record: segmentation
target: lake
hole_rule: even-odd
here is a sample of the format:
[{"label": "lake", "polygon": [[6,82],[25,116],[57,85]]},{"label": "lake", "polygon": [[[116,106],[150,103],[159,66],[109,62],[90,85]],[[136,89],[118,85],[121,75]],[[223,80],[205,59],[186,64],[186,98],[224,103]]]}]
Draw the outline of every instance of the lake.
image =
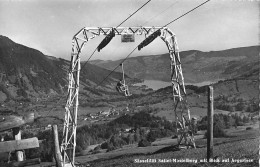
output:
[{"label": "lake", "polygon": [[[140,83],[134,84],[134,86],[140,86],[145,85],[149,88],[154,89],[152,90],[157,90],[161,88],[168,87],[166,86],[171,86],[171,82],[167,82],[156,80],[144,80],[144,82]],[[195,83],[185,83],[185,85],[189,85],[200,86],[198,87],[202,86],[209,85],[213,83],[214,83],[216,82],[208,81],[203,81],[205,82]]]}]

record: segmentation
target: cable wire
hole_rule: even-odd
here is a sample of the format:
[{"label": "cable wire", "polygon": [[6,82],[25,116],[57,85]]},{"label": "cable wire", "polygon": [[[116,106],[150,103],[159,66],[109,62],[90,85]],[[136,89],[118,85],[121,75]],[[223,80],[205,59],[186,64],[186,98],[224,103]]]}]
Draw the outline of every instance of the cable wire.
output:
[{"label": "cable wire", "polygon": [[[133,13],[124,20],[117,26],[115,27],[118,28],[120,26],[135,14],[140,10],[152,0],[149,0],[139,8]],[[88,62],[97,50],[98,47],[96,47],[96,48],[88,59],[84,64],[81,69],[83,69]]]},{"label": "cable wire", "polygon": [[119,63],[119,65],[118,65],[104,78],[96,87],[100,86],[115,70],[120,66],[121,63],[122,64],[126,59],[127,61],[127,59],[138,47],[137,45],[123,60]]},{"label": "cable wire", "polygon": [[[137,45],[123,60],[119,63],[120,64],[116,66],[97,86],[94,87],[96,88],[102,84],[122,63],[127,60],[127,59],[138,47]],[[203,5],[210,1],[211,0],[208,0],[203,3],[190,10],[177,18],[168,23],[164,26],[162,27],[169,26],[167,25],[171,24],[179,19],[183,17],[189,13],[193,11]],[[150,0],[148,1],[136,11],[132,14],[126,19],[117,26],[118,28],[121,25],[128,19],[136,13],[148,3],[152,0]],[[94,54],[96,52],[97,48],[96,48],[87,61],[82,67],[83,68]],[[48,115],[47,113],[47,117],[49,114],[52,110],[53,109],[49,110]]]},{"label": "cable wire", "polygon": [[158,14],[153,16],[148,19],[147,20],[143,25],[147,24],[148,23],[152,20],[164,13],[173,6],[179,2],[180,1],[175,1],[177,2],[172,3],[170,6],[163,10],[159,13]]},{"label": "cable wire", "polygon": [[191,12],[205,4],[211,0],[208,0],[206,1],[192,9],[182,15],[175,19],[163,26],[164,27],[165,27],[174,22],[186,15]]},{"label": "cable wire", "polygon": [[[120,66],[121,63],[122,64],[126,59],[127,61],[127,59],[138,47],[137,45],[126,57],[125,59],[124,59],[119,63],[119,65],[117,65],[105,78],[94,88],[96,88],[102,84],[116,69]],[[206,1],[192,9],[187,12],[183,14],[177,18],[168,23],[164,26],[160,27],[162,28],[168,26],[170,24],[171,24],[179,19],[183,17],[189,13],[193,11],[203,5],[210,1],[211,0],[208,0]]]},{"label": "cable wire", "polygon": [[149,0],[137,10],[126,19],[122,22],[115,28],[118,28],[120,26],[131,17],[141,9],[152,0]]},{"label": "cable wire", "polygon": [[82,69],[83,69],[91,58],[97,50],[98,47],[96,47],[96,48],[88,59],[83,65],[81,68]]}]

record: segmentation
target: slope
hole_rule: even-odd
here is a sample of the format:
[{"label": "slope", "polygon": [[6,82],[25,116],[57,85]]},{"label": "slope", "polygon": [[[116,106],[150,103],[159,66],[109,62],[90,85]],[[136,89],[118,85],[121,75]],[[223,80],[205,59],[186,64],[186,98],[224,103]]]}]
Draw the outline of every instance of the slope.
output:
[{"label": "slope", "polygon": [[[9,38],[4,36],[0,36],[0,101],[4,102],[3,101],[11,99],[16,100],[33,99],[43,97],[47,97],[51,94],[60,94],[64,93],[67,89],[68,80],[68,71],[70,62],[66,60],[45,55],[41,52],[35,49],[27,47],[23,45],[15,43]],[[83,87],[88,86],[92,86],[97,84],[101,82],[110,72],[109,70],[100,68],[100,67],[93,65],[89,64],[81,70],[81,75],[80,80],[81,86],[84,85]],[[103,85],[104,86],[108,85],[122,77],[121,74],[116,72],[111,75]]]},{"label": "slope", "polygon": [[[196,83],[206,81],[217,81],[223,79],[228,79],[236,77],[240,77],[251,76],[251,79],[257,79],[258,73],[258,66],[259,46],[252,46],[248,47],[235,48],[226,50],[205,52],[194,50],[180,52],[180,54],[182,65],[183,73],[186,82],[191,83]],[[125,72],[131,77],[136,77],[140,79],[153,80],[170,81],[170,63],[168,54],[162,54],[160,55],[142,56],[129,58],[124,64]],[[110,69],[119,63],[121,60],[115,61],[95,61],[96,64],[105,68]]]}]

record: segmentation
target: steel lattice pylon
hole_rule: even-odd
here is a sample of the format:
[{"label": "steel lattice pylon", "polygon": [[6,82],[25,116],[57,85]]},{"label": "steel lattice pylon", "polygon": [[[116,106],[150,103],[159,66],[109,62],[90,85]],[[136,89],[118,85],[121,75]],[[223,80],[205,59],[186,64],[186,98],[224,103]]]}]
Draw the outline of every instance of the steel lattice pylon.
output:
[{"label": "steel lattice pylon", "polygon": [[178,147],[181,143],[183,138],[185,140],[183,144],[187,146],[191,145],[195,148],[196,148],[194,140],[193,127],[194,125],[191,120],[189,107],[187,102],[185,85],[184,83],[184,79],[182,71],[181,63],[180,59],[179,50],[176,37],[170,30],[165,28],[165,29],[162,33],[161,37],[162,39],[166,44],[168,48],[170,56],[171,64],[171,80],[172,86],[173,100],[173,104],[175,115],[176,128],[176,132],[178,136]]},{"label": "steel lattice pylon", "polygon": [[63,137],[61,145],[61,149],[63,160],[63,166],[74,166],[75,160],[76,137],[77,119],[78,106],[79,102],[78,100],[79,88],[80,62],[80,54],[85,44],[90,40],[95,38],[96,36],[109,34],[113,29],[116,35],[128,34],[143,35],[147,36],[159,29],[161,30],[161,38],[166,44],[168,48],[170,56],[171,70],[171,78],[173,93],[173,104],[174,108],[177,131],[179,138],[179,144],[181,143],[181,139],[184,138],[186,143],[188,137],[195,147],[193,135],[191,131],[190,122],[190,114],[185,96],[186,96],[186,92],[185,88],[180,59],[178,46],[176,37],[174,33],[166,27],[121,27],[113,28],[109,27],[105,28],[97,27],[85,27],[80,30],[72,39],[72,45],[71,62],[69,70],[69,78],[68,93],[67,100],[65,108],[65,119],[63,131]]},{"label": "steel lattice pylon", "polygon": [[65,164],[71,164],[67,166],[74,166],[75,158],[76,136],[77,121],[78,101],[79,86],[80,64],[80,54],[82,47],[81,47],[76,43],[75,45],[76,40],[73,39],[72,44],[72,49],[71,62],[69,70],[69,77],[68,92],[66,104],[65,109],[65,119],[63,131],[63,137],[61,145],[61,149],[63,160],[63,166],[66,166]]}]

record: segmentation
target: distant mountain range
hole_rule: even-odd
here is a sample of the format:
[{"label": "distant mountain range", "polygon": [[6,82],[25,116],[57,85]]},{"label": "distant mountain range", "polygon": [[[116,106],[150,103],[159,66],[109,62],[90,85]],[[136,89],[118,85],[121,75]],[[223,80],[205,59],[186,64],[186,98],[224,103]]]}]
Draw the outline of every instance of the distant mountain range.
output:
[{"label": "distant mountain range", "polygon": [[[10,99],[19,100],[29,99],[41,97],[46,97],[52,94],[59,94],[67,91],[69,62],[70,61],[45,55],[39,51],[14,42],[5,36],[0,36],[0,102]],[[236,78],[243,78],[257,80],[259,76],[259,46],[252,46],[250,47],[237,48],[221,51],[203,52],[195,50],[185,51],[180,53],[183,71],[186,83],[196,83],[206,81],[212,81]],[[135,57],[127,59],[124,64],[124,68],[126,73],[130,78],[134,78],[154,80],[169,81],[170,73],[170,63],[168,54],[156,55]],[[113,61],[93,60],[82,69],[80,77],[81,91],[89,92],[86,95],[93,97],[99,93],[92,89],[101,82],[121,60]],[[122,76],[121,69],[118,68],[118,72],[112,73],[100,87],[100,91],[113,92],[115,84]],[[107,96],[107,93],[103,93],[102,96]]]},{"label": "distant mountain range", "polygon": [[[249,47],[242,47],[219,51],[204,52],[196,50],[192,50],[180,52],[180,56],[181,60],[183,73],[186,83],[197,83],[207,81],[215,81],[234,78],[242,78],[244,77],[254,79],[258,79],[259,69],[259,46],[251,46]],[[140,79],[149,80],[153,80],[170,81],[170,65],[169,54],[168,54],[133,57],[128,59],[124,63],[124,67],[126,74],[130,77],[135,77]],[[118,64],[123,60],[111,61],[94,60],[89,63],[91,63],[110,70],[114,68]]]},{"label": "distant mountain range", "polygon": [[[45,96],[47,96],[51,93],[57,94],[58,93],[62,93],[67,90],[68,78],[68,71],[70,62],[66,60],[45,55],[41,52],[35,49],[27,47],[23,45],[15,43],[7,37],[3,36],[0,36],[0,102],[10,99],[24,99]],[[110,70],[104,69],[94,65],[88,64],[82,69],[81,73],[80,82],[83,87],[89,86],[90,87],[101,82],[110,72]],[[115,72],[106,79],[106,84],[111,82],[117,80],[122,77],[122,74]]]}]

